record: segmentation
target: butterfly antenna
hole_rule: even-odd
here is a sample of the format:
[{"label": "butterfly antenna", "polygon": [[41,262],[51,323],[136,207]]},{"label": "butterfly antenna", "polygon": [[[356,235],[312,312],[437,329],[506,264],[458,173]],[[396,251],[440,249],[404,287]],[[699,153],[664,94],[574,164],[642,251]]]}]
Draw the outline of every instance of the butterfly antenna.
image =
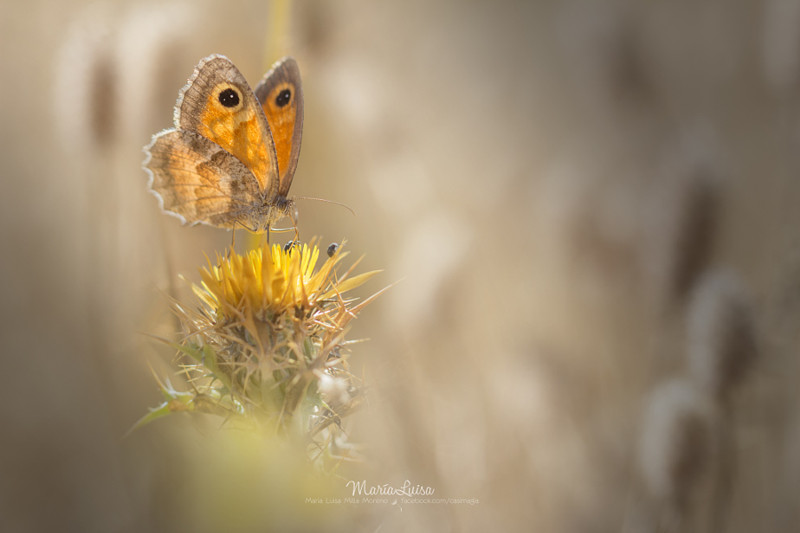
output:
[{"label": "butterfly antenna", "polygon": [[336,205],[343,207],[349,211],[355,216],[357,216],[354,210],[347,205],[343,203],[321,198],[313,197],[299,196],[301,197],[294,197],[293,200],[313,200]]}]

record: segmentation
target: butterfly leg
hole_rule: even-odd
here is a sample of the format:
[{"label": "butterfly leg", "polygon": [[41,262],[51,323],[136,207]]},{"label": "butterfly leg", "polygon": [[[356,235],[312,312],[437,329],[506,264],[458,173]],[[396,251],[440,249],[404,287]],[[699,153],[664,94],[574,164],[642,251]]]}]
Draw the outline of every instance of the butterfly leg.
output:
[{"label": "butterfly leg", "polygon": [[233,255],[235,248],[235,237],[236,227],[236,223],[235,221],[232,230],[232,238],[230,248],[228,252],[228,256],[229,258]]},{"label": "butterfly leg", "polygon": [[294,236],[294,241],[299,243],[299,239],[298,218],[299,218],[298,213],[297,207],[293,205],[289,212],[289,216],[292,222],[294,230],[295,235]]}]

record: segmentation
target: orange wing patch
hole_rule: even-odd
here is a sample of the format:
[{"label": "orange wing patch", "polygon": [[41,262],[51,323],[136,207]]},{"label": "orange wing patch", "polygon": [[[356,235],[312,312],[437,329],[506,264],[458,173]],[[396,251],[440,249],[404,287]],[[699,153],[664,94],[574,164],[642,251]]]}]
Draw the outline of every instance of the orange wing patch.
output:
[{"label": "orange wing patch", "polygon": [[292,153],[292,144],[297,115],[297,109],[293,101],[296,96],[294,86],[289,82],[283,82],[270,91],[263,105],[275,144],[279,173],[282,177],[288,169]]},{"label": "orange wing patch", "polygon": [[197,129],[198,133],[211,140],[241,160],[253,173],[263,190],[267,189],[270,168],[269,163],[269,154],[262,130],[259,123],[256,108],[243,105],[239,96],[233,97],[233,99],[239,98],[239,103],[234,109],[228,109],[219,101],[224,99],[219,96],[226,91],[231,91],[229,95],[237,95],[236,89],[228,84],[223,83],[218,85],[208,94],[205,107],[201,115]]},{"label": "orange wing patch", "polygon": [[258,101],[242,75],[227,59],[220,56],[213,56],[200,64],[184,89],[176,114],[176,127],[188,131],[195,131],[220,146],[241,161],[252,172],[265,196],[270,197],[275,194],[279,183],[277,158],[268,124]]},{"label": "orange wing patch", "polygon": [[277,62],[255,88],[254,93],[262,107],[270,128],[276,152],[279,178],[278,195],[282,197],[287,196],[297,165],[302,137],[303,119],[303,95],[299,69],[296,62],[288,57]]}]

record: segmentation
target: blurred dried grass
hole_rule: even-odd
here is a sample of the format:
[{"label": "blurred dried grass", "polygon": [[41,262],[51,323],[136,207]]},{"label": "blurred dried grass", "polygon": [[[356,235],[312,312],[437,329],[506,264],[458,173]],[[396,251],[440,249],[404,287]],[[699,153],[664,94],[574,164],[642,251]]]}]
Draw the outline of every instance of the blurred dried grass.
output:
[{"label": "blurred dried grass", "polygon": [[[253,82],[278,55],[291,52],[302,66],[307,103],[303,151],[292,193],[346,202],[359,216],[324,204],[301,204],[301,236],[349,241],[350,250],[367,254],[365,269],[386,268],[385,281],[403,280],[359,320],[354,333],[371,339],[355,351],[370,386],[370,407],[353,421],[353,439],[368,445],[360,475],[374,484],[412,482],[435,487],[437,496],[479,498],[478,505],[337,508],[325,511],[328,529],[606,531],[648,529],[659,511],[635,458],[648,426],[648,397],[686,369],[686,298],[709,268],[719,265],[737,273],[748,293],[761,344],[759,357],[726,406],[732,465],[725,480],[727,531],[793,531],[800,527],[800,466],[796,352],[800,266],[798,123],[800,64],[800,7],[794,1],[660,3],[571,1],[397,3],[293,1],[288,39],[279,50],[269,43],[271,5],[259,2],[38,2],[2,4],[2,146],[6,185],[2,218],[2,359],[0,530],[155,531],[217,529],[223,516],[233,528],[318,529],[320,522],[298,520],[317,510],[280,499],[266,473],[291,477],[246,444],[230,444],[192,419],[152,427],[120,439],[157,394],[147,363],[167,372],[169,357],[140,333],[173,334],[164,294],[176,290],[178,272],[193,277],[204,256],[229,244],[229,234],[210,228],[185,228],[162,214],[144,188],[141,148],[153,132],[170,125],[173,101],[198,59],[210,53],[226,53]],[[198,465],[231,446],[265,476],[248,478],[241,465],[210,464],[226,494],[221,514],[189,520],[198,505],[211,506]],[[702,529],[713,523],[719,495],[700,493],[691,518],[661,527]],[[245,506],[236,514],[230,490],[263,495],[263,515]],[[224,472],[247,478],[238,486]]]}]

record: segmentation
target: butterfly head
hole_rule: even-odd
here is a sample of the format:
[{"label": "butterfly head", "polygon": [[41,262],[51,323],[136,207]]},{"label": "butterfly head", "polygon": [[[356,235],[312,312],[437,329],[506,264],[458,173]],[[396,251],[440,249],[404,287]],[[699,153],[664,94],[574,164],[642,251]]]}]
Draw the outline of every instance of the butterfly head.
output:
[{"label": "butterfly head", "polygon": [[295,203],[292,199],[284,197],[280,197],[269,202],[265,201],[257,205],[243,206],[239,212],[231,213],[231,223],[226,226],[232,229],[244,228],[257,233],[264,232],[275,228],[276,223],[285,218],[289,218],[296,227],[297,215],[297,209]]}]

